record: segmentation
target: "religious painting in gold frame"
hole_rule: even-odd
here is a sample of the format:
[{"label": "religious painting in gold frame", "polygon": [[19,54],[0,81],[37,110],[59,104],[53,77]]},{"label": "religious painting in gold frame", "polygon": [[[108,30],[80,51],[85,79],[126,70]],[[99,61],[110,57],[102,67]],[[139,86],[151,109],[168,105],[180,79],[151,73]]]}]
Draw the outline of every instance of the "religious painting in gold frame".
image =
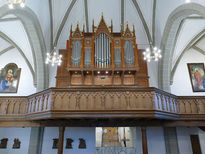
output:
[{"label": "religious painting in gold frame", "polygon": [[204,63],[188,63],[187,65],[188,67],[190,78],[191,83],[193,91],[194,92],[205,92],[205,74]]},{"label": "religious painting in gold frame", "polygon": [[14,63],[10,63],[8,64],[1,70],[0,71],[0,93],[17,93],[18,89],[19,82],[20,78],[21,68],[17,68],[19,67]]}]

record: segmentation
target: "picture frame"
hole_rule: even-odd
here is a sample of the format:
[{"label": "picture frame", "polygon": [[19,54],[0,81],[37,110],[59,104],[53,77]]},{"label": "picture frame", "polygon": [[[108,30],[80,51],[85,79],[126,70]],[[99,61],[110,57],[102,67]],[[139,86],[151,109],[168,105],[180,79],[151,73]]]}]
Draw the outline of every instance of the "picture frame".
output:
[{"label": "picture frame", "polygon": [[187,65],[188,67],[190,79],[192,87],[193,92],[205,92],[205,74],[204,63],[188,63]]},{"label": "picture frame", "polygon": [[0,71],[0,93],[17,93],[18,89],[18,87],[20,79],[21,68],[17,68],[19,67],[14,63],[10,63],[8,64],[1,70]]}]

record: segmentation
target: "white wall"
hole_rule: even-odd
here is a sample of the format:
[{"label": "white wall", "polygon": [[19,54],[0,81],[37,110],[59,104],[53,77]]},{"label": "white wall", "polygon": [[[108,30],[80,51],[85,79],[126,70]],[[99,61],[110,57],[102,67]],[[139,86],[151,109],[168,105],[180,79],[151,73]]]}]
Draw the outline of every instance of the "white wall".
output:
[{"label": "white wall", "polygon": [[21,68],[21,71],[19,85],[17,93],[4,93],[0,94],[0,96],[26,96],[32,94],[36,92],[36,88],[34,86],[33,82],[33,78],[31,72],[26,63],[24,59],[20,54],[17,49],[13,49],[0,56],[0,69],[2,69],[9,63],[14,63],[18,65],[18,68]]},{"label": "white wall", "polygon": [[[1,126],[0,131],[0,139],[7,138],[8,138],[7,147],[7,149],[0,149],[0,154],[27,154],[28,152],[29,142],[30,138],[30,134],[31,128],[2,128]],[[16,138],[20,139],[21,145],[20,149],[12,149],[15,137]]]},{"label": "white wall", "polygon": [[202,154],[205,154],[205,132],[200,129],[198,129],[198,133],[199,137],[201,150],[202,150]]},{"label": "white wall", "polygon": [[[95,152],[96,147],[95,142],[95,128],[93,127],[88,128],[88,127],[68,127],[65,129],[64,144],[64,154],[94,154]],[[66,138],[70,138],[74,140],[73,144],[73,149],[65,149],[66,143]],[[78,148],[79,144],[79,138],[83,138],[86,142],[86,149],[80,149]]]},{"label": "white wall", "polygon": [[192,89],[190,78],[188,70],[187,63],[204,63],[205,61],[205,56],[198,52],[192,49],[191,49],[185,53],[180,62],[176,70],[173,80],[173,85],[171,85],[171,93],[172,93],[179,96],[187,96],[192,95],[194,96],[199,95],[204,96],[205,94],[205,92],[193,92]]},{"label": "white wall", "polygon": [[147,135],[148,149],[148,153],[151,154],[164,154],[166,153],[165,144],[164,136],[164,132],[162,127],[148,127],[147,130]]},{"label": "white wall", "polygon": [[154,87],[158,88],[158,62],[154,61],[150,61],[152,62],[147,62],[148,71],[149,81],[149,85],[150,87]]},{"label": "white wall", "polygon": [[201,148],[202,154],[205,154],[205,132],[196,127],[177,127],[177,135],[179,148],[180,154],[192,154],[192,148],[191,144],[190,135],[199,135],[200,144]]},{"label": "white wall", "polygon": [[[93,127],[88,128],[86,127],[67,127],[65,128],[64,141],[64,147],[63,145],[64,154],[94,154],[96,145],[95,144],[95,128]],[[53,140],[54,138],[58,138],[58,127],[46,127],[44,131],[43,143],[42,150],[42,154],[55,154],[57,153],[57,149],[52,149],[53,144]],[[66,149],[66,138],[70,138],[74,140],[73,144],[72,142],[73,149]],[[80,149],[78,148],[79,144],[79,138],[81,138],[85,139],[86,143],[86,149]]]},{"label": "white wall", "polygon": [[53,140],[54,138],[58,138],[59,136],[59,131],[58,127],[46,127],[44,130],[43,142],[42,147],[42,154],[57,154],[57,149],[52,149],[53,144]]}]

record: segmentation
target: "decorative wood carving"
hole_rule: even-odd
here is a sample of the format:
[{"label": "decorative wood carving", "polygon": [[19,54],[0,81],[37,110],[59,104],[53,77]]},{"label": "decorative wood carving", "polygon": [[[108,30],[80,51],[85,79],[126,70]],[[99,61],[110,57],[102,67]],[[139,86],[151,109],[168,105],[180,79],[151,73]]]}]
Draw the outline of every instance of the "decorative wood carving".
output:
[{"label": "decorative wood carving", "polygon": [[91,88],[87,87],[76,87],[64,89],[56,88],[52,88],[32,95],[28,97],[0,97],[0,120],[3,121],[14,120],[12,121],[21,120],[34,120],[51,118],[72,118],[76,117],[81,118],[83,117],[96,118],[96,116],[103,118],[107,117],[112,118],[120,117],[125,116],[132,118],[141,117],[145,117],[173,119],[180,119],[187,120],[196,119],[201,120],[205,119],[205,97],[178,97],[154,88],[137,88],[128,86],[124,87],[123,86],[119,88],[117,87],[95,87]]}]

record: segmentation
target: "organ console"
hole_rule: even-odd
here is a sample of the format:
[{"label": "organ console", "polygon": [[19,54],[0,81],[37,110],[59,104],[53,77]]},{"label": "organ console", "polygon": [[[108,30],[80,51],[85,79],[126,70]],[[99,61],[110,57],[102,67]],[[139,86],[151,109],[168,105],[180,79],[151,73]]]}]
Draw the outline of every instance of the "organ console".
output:
[{"label": "organ console", "polygon": [[108,26],[105,21],[103,15],[102,16],[100,22],[96,27],[93,20],[92,32],[85,32],[85,28],[81,31],[78,22],[75,30],[73,32],[71,24],[70,33],[70,38],[67,42],[67,49],[61,50],[58,52],[63,55],[63,60],[62,65],[58,67],[56,79],[56,87],[83,86],[137,86],[149,86],[148,79],[147,70],[147,66],[146,62],[142,60],[142,50],[139,50],[136,43],[135,33],[135,29],[133,25],[133,31],[131,31],[127,23],[125,30],[121,27],[121,31],[117,33],[118,32],[113,32],[113,25],[111,20],[111,26]]}]

